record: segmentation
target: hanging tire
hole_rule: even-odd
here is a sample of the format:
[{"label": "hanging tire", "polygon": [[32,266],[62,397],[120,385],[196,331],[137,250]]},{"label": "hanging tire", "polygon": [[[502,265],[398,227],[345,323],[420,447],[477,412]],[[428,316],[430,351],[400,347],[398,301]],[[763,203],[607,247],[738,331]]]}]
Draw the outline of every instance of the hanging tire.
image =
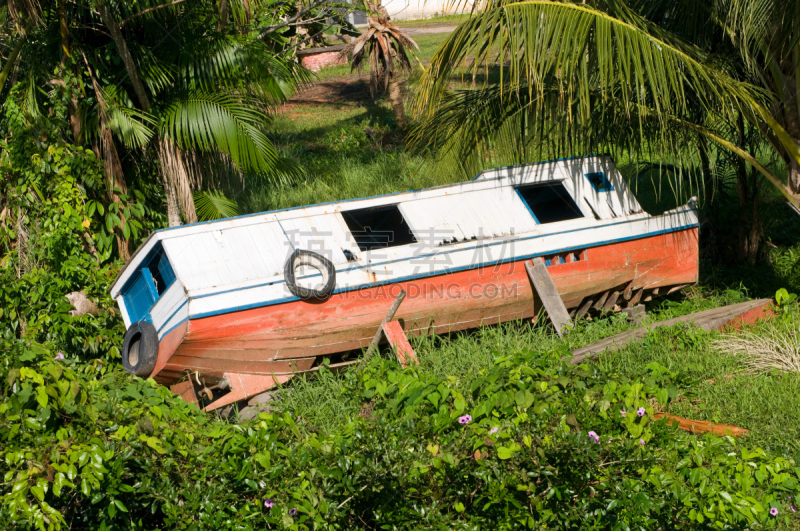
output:
[{"label": "hanging tire", "polygon": [[[285,265],[285,279],[287,287],[292,294],[302,299],[314,299],[323,300],[328,298],[333,291],[335,284],[335,269],[333,263],[320,254],[310,251],[297,249],[293,252],[288,259]],[[298,285],[296,275],[296,269],[302,266],[307,266],[318,270],[322,277],[322,288],[310,288]]]},{"label": "hanging tire", "polygon": [[149,377],[155,367],[158,356],[159,344],[157,330],[152,324],[146,321],[141,321],[131,325],[125,335],[122,350],[122,362],[125,370],[143,378]]}]

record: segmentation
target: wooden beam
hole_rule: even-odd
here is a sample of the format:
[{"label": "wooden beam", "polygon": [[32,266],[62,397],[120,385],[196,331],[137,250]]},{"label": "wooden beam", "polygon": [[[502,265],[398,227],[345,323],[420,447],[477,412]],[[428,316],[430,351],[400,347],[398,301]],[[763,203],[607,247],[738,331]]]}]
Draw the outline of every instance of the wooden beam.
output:
[{"label": "wooden beam", "polygon": [[406,295],[406,291],[402,289],[397,298],[393,302],[374,336],[372,341],[368,347],[364,357],[365,360],[370,356],[373,350],[377,349],[383,335],[383,325],[393,320],[395,314]]},{"label": "wooden beam", "polygon": [[580,307],[576,315],[575,319],[576,321],[582,318],[590,309],[594,303],[594,299],[590,297],[585,299],[585,302]]},{"label": "wooden beam", "polygon": [[760,299],[699,312],[650,324],[646,326],[630,330],[590,344],[572,351],[573,357],[570,363],[575,364],[582,362],[587,358],[607,350],[612,351],[620,349],[635,340],[646,336],[651,329],[683,323],[691,323],[704,330],[718,330],[728,325],[736,327],[744,323],[750,324],[771,314],[770,307],[772,303],[772,299]]},{"label": "wooden beam", "polygon": [[614,306],[615,306],[620,295],[620,291],[613,291],[606,300],[605,305],[604,303],[603,309],[609,311],[613,310]]},{"label": "wooden beam", "polygon": [[419,365],[419,362],[409,342],[401,325],[396,320],[381,324],[382,331],[389,342],[396,351],[399,363],[405,368],[412,363]]},{"label": "wooden beam", "polygon": [[536,257],[533,262],[532,266],[530,262],[525,261],[525,266],[530,280],[533,287],[543,304],[559,336],[563,336],[563,329],[573,326],[568,312],[541,257]]}]

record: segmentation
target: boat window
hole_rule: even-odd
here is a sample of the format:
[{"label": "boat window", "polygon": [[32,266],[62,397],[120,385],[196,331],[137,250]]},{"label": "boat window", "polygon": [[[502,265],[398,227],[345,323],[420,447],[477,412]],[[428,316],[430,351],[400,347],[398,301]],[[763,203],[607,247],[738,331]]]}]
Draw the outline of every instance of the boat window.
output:
[{"label": "boat window", "polygon": [[140,263],[139,268],[131,277],[123,289],[122,293],[127,313],[132,322],[137,322],[146,317],[155,303],[160,297],[172,284],[176,277],[160,242]]},{"label": "boat window", "polygon": [[586,178],[588,179],[595,191],[600,192],[607,192],[615,190],[606,176],[603,172],[595,172],[591,173],[585,174]]},{"label": "boat window", "polygon": [[583,214],[562,183],[553,183],[530,185],[517,188],[516,190],[527,206],[537,223],[543,224],[581,218]]},{"label": "boat window", "polygon": [[343,217],[361,251],[367,251],[411,244],[417,241],[403,217],[397,205],[386,206],[342,212]]}]

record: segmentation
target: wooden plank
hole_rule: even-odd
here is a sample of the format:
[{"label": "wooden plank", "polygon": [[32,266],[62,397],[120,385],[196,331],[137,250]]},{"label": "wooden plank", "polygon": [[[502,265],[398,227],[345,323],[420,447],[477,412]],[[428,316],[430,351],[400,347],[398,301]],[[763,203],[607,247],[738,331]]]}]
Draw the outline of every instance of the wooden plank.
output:
[{"label": "wooden plank", "polygon": [[639,304],[640,301],[642,297],[644,290],[645,289],[640,289],[635,292],[633,296],[628,302],[627,306],[630,307],[634,307]]},{"label": "wooden plank", "polygon": [[677,425],[679,429],[692,433],[713,433],[717,435],[732,435],[738,437],[748,435],[750,430],[732,425],[720,424],[709,421],[704,421],[689,419],[670,414],[662,413],[656,413],[652,416],[655,420],[659,420],[665,417],[668,419],[668,423]]},{"label": "wooden plank", "polygon": [[393,302],[376,333],[365,354],[365,358],[369,357],[370,353],[377,348],[383,334],[382,325],[386,324],[392,320],[400,305],[406,296],[406,291],[402,290]]},{"label": "wooden plank", "polygon": [[747,315],[750,320],[755,310],[759,310],[761,315],[769,315],[767,309],[772,303],[771,299],[760,299],[699,312],[650,324],[646,326],[633,329],[579,348],[572,351],[573,357],[570,363],[575,364],[582,362],[588,357],[595,355],[607,350],[612,351],[620,349],[636,339],[644,337],[653,329],[666,326],[671,326],[681,323],[691,323],[698,327],[708,331],[720,329],[730,323],[740,322],[741,317]]},{"label": "wooden plank", "polygon": [[196,395],[193,383],[188,380],[172,385],[169,390],[174,394],[181,397],[185,402],[199,406],[199,402]]},{"label": "wooden plank", "polygon": [[618,299],[619,299],[620,293],[619,291],[613,291],[609,296],[606,301],[603,307],[604,310],[609,311],[613,309],[616,304]]},{"label": "wooden plank", "polygon": [[206,406],[205,411],[211,411],[264,392],[274,387],[280,383],[284,383],[293,376],[292,375],[270,376],[233,373],[225,373],[224,376],[231,382],[231,391],[227,394],[223,396]]},{"label": "wooden plank", "polygon": [[382,331],[389,342],[396,350],[399,362],[404,368],[408,366],[412,363],[420,364],[411,346],[406,337],[404,330],[396,320],[381,324]]},{"label": "wooden plank", "polygon": [[586,299],[582,306],[579,308],[575,318],[576,321],[580,319],[587,313],[594,303],[594,298],[586,298]]},{"label": "wooden plank", "polygon": [[548,271],[541,257],[536,257],[533,262],[533,265],[526,261],[525,265],[530,281],[543,304],[559,336],[563,336],[563,329],[573,326],[568,312]]}]

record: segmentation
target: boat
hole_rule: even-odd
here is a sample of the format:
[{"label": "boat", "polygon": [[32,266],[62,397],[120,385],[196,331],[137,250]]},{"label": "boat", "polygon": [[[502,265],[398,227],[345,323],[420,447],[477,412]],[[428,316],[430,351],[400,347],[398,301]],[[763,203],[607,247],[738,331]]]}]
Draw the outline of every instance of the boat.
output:
[{"label": "boat", "polygon": [[182,383],[204,392],[207,410],[262,393],[296,374],[317,370],[323,364],[338,368],[355,362],[347,357],[370,344],[394,299],[404,290],[407,294],[394,317],[406,334],[440,334],[536,316],[541,307],[526,272],[525,262],[541,256],[566,308],[579,316],[591,309],[621,309],[698,281],[698,217],[696,200],[656,216],[645,213],[608,155],[595,155],[488,170],[471,181],[418,190],[279,210],[157,230],[141,245],[109,288],[128,328],[122,350],[123,366],[135,374],[174,387]]}]

